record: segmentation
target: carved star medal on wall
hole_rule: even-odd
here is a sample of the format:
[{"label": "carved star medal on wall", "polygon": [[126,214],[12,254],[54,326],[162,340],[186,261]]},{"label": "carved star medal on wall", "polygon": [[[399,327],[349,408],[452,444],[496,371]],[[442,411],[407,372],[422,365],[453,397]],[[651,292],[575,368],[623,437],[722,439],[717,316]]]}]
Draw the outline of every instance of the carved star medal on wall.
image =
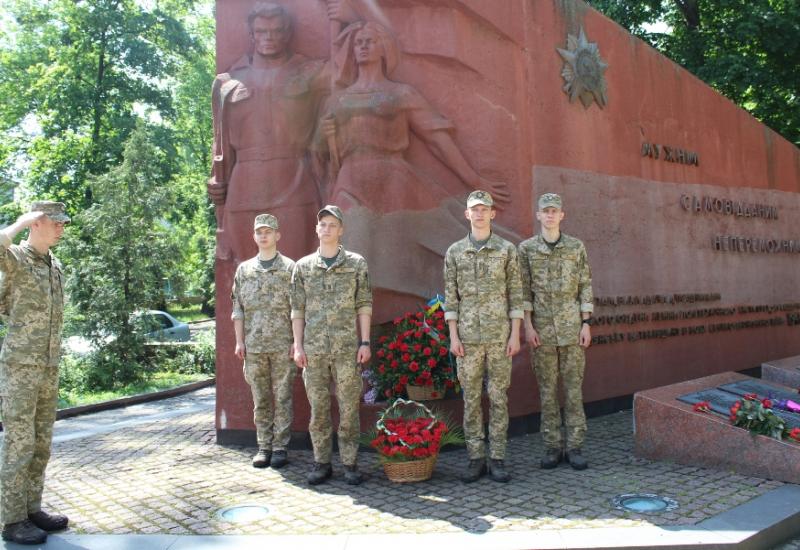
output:
[{"label": "carved star medal on wall", "polygon": [[607,103],[607,85],[604,74],[608,66],[600,57],[597,43],[589,43],[582,27],[578,37],[568,34],[567,49],[556,48],[565,62],[561,73],[566,83],[562,89],[569,95],[571,103],[578,97],[587,110],[591,105],[595,100],[602,109]]}]

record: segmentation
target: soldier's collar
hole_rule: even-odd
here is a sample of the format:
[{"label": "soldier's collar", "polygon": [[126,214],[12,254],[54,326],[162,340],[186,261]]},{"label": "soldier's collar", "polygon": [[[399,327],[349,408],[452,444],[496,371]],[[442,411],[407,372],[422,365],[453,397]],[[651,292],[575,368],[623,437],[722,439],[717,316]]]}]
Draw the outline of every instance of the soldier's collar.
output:
[{"label": "soldier's collar", "polygon": [[330,269],[337,266],[343,262],[344,258],[343,250],[344,251],[343,245],[339,245],[335,258],[336,258],[329,268],[323,259],[320,248],[317,249],[317,266],[326,269]]},{"label": "soldier's collar", "polygon": [[23,240],[20,244],[28,253],[36,258],[42,259],[46,261],[50,260],[51,256],[52,256],[51,251],[46,252],[48,253],[43,254],[36,250],[27,240]]}]

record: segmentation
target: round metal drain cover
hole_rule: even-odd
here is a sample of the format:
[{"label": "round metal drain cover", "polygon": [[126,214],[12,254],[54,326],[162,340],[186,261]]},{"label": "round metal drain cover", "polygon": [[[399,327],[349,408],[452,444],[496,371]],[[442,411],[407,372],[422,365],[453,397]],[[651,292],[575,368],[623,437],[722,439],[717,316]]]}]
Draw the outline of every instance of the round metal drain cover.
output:
[{"label": "round metal drain cover", "polygon": [[653,513],[670,511],[678,507],[678,503],[672,499],[654,494],[626,494],[617,496],[613,499],[613,503],[616,508],[623,510],[640,513]]},{"label": "round metal drain cover", "polygon": [[240,504],[227,507],[222,509],[217,512],[217,517],[224,521],[234,523],[249,523],[256,522],[267,517],[270,512],[266,505],[255,503],[250,503],[246,504]]}]

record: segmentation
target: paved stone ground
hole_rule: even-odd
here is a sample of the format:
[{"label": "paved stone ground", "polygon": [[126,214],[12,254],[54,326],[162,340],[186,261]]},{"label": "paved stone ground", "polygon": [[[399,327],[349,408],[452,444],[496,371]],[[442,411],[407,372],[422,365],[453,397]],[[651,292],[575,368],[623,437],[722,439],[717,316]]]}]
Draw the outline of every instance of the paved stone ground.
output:
[{"label": "paved stone ground", "polygon": [[[106,424],[95,433],[84,429],[81,437],[64,438],[54,444],[45,493],[46,505],[71,516],[72,532],[116,534],[298,534],[484,532],[488,530],[516,530],[694,524],[782,485],[776,482],[719,471],[637,459],[632,456],[631,412],[618,413],[590,420],[586,454],[592,466],[585,472],[575,472],[565,465],[549,472],[537,468],[543,446],[537,434],[509,440],[507,463],[514,477],[510,484],[499,484],[487,479],[465,486],[457,477],[466,460],[463,450],[442,453],[431,481],[415,484],[393,484],[385,478],[374,453],[362,452],[359,463],[370,479],[358,488],[344,484],[341,465],[334,463],[334,480],[316,488],[307,487],[304,480],[312,460],[311,451],[291,451],[291,464],[279,471],[254,469],[249,465],[253,449],[216,446],[211,398],[213,387],[163,402],[172,415],[151,421],[129,422],[115,431]],[[680,508],[666,514],[635,514],[614,509],[609,500],[616,495],[635,492],[655,493],[677,499]],[[236,524],[217,520],[216,512],[227,505],[256,502],[264,504],[272,511],[266,519],[250,524]],[[68,428],[68,419],[57,422],[56,434]],[[209,403],[203,411],[189,404]],[[788,542],[785,550],[800,548]],[[182,407],[187,414],[175,414]]]}]

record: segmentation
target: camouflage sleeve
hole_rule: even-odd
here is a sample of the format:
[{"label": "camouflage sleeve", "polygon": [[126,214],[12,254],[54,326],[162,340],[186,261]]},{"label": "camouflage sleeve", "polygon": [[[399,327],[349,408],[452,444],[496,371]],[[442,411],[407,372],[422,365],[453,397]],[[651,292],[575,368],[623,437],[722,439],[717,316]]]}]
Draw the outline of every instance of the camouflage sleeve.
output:
[{"label": "camouflage sleeve", "polygon": [[444,308],[446,321],[455,320],[459,320],[459,305],[460,301],[458,293],[457,282],[457,263],[450,250],[448,250],[445,256],[444,272],[445,292],[445,303]]},{"label": "camouflage sleeve", "polygon": [[9,275],[15,270],[17,263],[17,259],[11,250],[12,241],[4,232],[0,231],[0,272]]},{"label": "camouflage sleeve", "polygon": [[291,312],[291,319],[304,319],[305,317],[306,298],[304,280],[300,263],[296,263],[292,272],[291,283],[291,294],[290,298]]},{"label": "camouflage sleeve", "polygon": [[236,271],[231,291],[232,309],[231,318],[232,320],[239,319],[244,319],[244,310],[240,298],[239,291],[241,272],[241,265]]},{"label": "camouflage sleeve", "polygon": [[522,290],[522,307],[524,311],[533,311],[533,301],[532,282],[530,269],[530,265],[528,258],[527,248],[522,243],[518,249],[518,261],[520,268],[520,274]]},{"label": "camouflage sleeve", "polygon": [[508,315],[510,319],[522,319],[524,316],[524,306],[522,286],[520,276],[520,269],[516,249],[513,245],[509,245],[506,266],[506,283],[508,307]]},{"label": "camouflage sleeve", "polygon": [[355,305],[357,314],[363,314],[372,315],[372,295],[367,263],[362,257],[357,263],[356,274],[356,288]]},{"label": "camouflage sleeve", "polygon": [[591,283],[591,272],[585,247],[582,244],[580,258],[580,276],[578,288],[578,296],[580,304],[580,311],[583,313],[593,313],[593,293]]}]

